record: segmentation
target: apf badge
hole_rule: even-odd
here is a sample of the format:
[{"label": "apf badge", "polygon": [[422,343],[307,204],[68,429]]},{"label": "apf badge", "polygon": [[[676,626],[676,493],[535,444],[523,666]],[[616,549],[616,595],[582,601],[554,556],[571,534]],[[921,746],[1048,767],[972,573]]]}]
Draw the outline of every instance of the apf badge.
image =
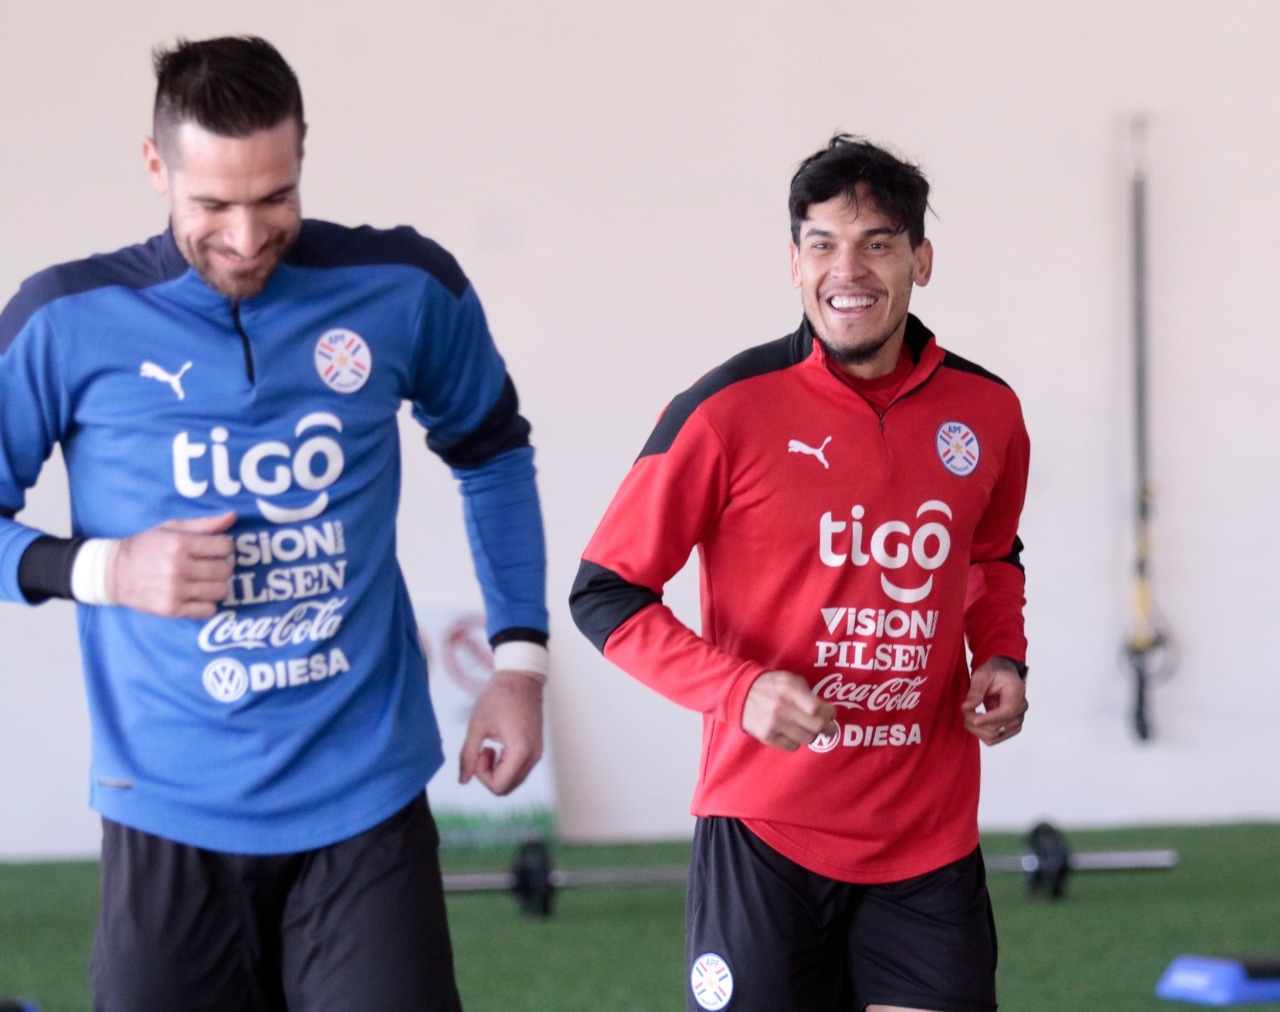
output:
[{"label": "apf badge", "polygon": [[942,464],[952,473],[961,477],[967,476],[975,470],[980,458],[980,447],[977,437],[969,427],[963,423],[955,421],[948,421],[939,426],[936,436],[937,451]]},{"label": "apf badge", "polygon": [[694,961],[690,977],[690,983],[694,997],[700,1007],[707,1010],[720,1010],[727,1006],[733,994],[733,976],[726,961],[719,955],[709,952],[701,955]]},{"label": "apf badge", "polygon": [[318,339],[314,354],[314,361],[318,374],[327,386],[339,393],[348,394],[359,390],[367,381],[371,368],[371,353],[366,342],[356,332],[343,328],[328,330]]}]

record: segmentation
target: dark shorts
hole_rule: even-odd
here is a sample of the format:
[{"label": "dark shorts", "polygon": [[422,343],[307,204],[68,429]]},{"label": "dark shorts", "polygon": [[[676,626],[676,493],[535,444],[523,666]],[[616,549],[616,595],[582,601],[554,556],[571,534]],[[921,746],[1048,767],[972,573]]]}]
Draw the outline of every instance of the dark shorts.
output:
[{"label": "dark shorts", "polygon": [[438,832],[423,795],[369,831],[333,845],[296,854],[261,856],[234,855],[183,845],[103,819],[102,904],[90,963],[97,1012],[309,1012],[357,1009],[381,1012],[453,1012],[461,1007],[455,984],[438,857]]},{"label": "dark shorts", "polygon": [[711,817],[697,820],[686,912],[686,990],[688,1012],[725,1009],[729,1012],[856,1012],[873,1003],[944,1012],[990,1012],[995,1009],[996,937],[980,850],[926,875],[891,884],[857,885],[834,880],[808,870],[773,850],[734,818]]}]

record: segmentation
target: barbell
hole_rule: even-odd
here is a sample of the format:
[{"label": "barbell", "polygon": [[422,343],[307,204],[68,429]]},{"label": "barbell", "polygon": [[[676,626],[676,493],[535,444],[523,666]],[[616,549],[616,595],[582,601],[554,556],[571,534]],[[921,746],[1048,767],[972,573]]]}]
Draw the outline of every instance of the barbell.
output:
[{"label": "barbell", "polygon": [[[530,917],[550,917],[554,896],[558,889],[584,887],[622,887],[686,883],[689,870],[682,866],[658,866],[646,868],[611,868],[571,871],[554,868],[549,845],[543,838],[530,839],[520,844],[510,872],[446,874],[443,879],[446,892],[509,891],[516,897],[521,912]],[[1025,874],[1028,892],[1033,898],[1062,899],[1070,873],[1113,870],[1172,869],[1179,861],[1176,850],[1147,850],[1072,852],[1063,833],[1045,821],[1030,830],[1023,855],[993,855],[984,859],[989,872]]]}]

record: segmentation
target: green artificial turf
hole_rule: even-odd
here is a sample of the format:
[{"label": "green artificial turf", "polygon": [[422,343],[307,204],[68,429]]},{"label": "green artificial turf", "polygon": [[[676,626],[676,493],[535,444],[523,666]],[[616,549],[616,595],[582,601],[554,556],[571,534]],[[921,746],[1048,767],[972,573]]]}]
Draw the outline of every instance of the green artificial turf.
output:
[{"label": "green artificial turf", "polygon": [[[512,895],[489,893],[453,893],[447,897],[459,987],[467,1012],[513,1012],[517,1010],[611,1010],[615,1012],[639,1012],[683,1008],[683,885],[563,888],[554,895],[552,916],[542,920],[522,916]],[[689,844],[671,844],[556,847],[554,854],[555,867],[568,871],[607,868],[688,867]],[[506,853],[501,860],[478,864],[473,856],[445,855],[445,873],[509,867],[512,854]]]},{"label": "green artificial turf", "polygon": [[[1179,852],[1179,866],[1169,871],[1098,872],[1077,874],[1070,879],[1064,901],[1030,901],[1018,876],[992,875],[990,885],[1000,936],[999,998],[1003,1009],[1015,1010],[1124,1010],[1192,1009],[1198,1006],[1158,1000],[1153,989],[1171,959],[1180,954],[1280,958],[1280,825],[1245,825],[1207,828],[1167,828],[1067,834],[1075,850],[1171,848]],[[1012,852],[1017,842],[993,837],[983,848],[989,853]],[[1280,1009],[1280,1002],[1245,1006],[1258,1012]]]},{"label": "green artificial turf", "polygon": [[[1183,953],[1280,958],[1280,824],[1067,833],[1074,850],[1174,848],[1182,859],[1175,870],[1081,873],[1069,880],[1066,898],[1058,902],[1029,899],[1021,876],[992,874],[990,884],[1000,931],[1000,998],[1005,1012],[1136,1012],[1195,1008],[1154,998],[1154,986],[1171,959]],[[567,888],[556,894],[553,915],[545,920],[522,917],[512,896],[500,893],[451,893],[448,899],[459,981],[468,1012],[571,1012],[602,1009],[645,1012],[683,1007],[683,886],[652,885],[621,888]],[[0,994],[20,995],[38,1003],[43,1012],[86,1012],[92,1006],[85,975],[96,904],[97,866],[92,863],[0,865]],[[568,870],[683,865],[688,857],[687,843],[593,847],[560,845],[554,852],[556,867]],[[497,848],[444,854],[446,873],[508,869],[513,852]],[[983,843],[988,855],[1016,853],[1022,843],[1019,837],[991,835]],[[1280,1004],[1246,1006],[1259,1012],[1280,1010]]]},{"label": "green artificial turf", "polygon": [[95,861],[33,864],[0,864],[0,995],[22,997],[38,1002],[42,1012],[87,1012],[92,1006],[86,977],[90,943],[98,905],[98,866]]}]

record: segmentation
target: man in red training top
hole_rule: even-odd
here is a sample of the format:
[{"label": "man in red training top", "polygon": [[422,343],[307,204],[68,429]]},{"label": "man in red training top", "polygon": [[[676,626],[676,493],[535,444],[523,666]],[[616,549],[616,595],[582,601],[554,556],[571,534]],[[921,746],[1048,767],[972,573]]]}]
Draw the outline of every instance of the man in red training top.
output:
[{"label": "man in red training top", "polygon": [[[745,351],[707,374],[669,404],[585,551],[571,600],[575,621],[607,658],[670,699],[703,713],[704,731],[687,915],[687,1009],[977,1012],[995,1009],[996,942],[978,839],[979,749],[1019,734],[1025,711],[1024,579],[1017,528],[1025,493],[1029,445],[1017,397],[1002,380],[944,349],[908,308],[913,288],[930,280],[934,250],[923,232],[929,184],[917,168],[860,139],[841,134],[801,164],[791,183],[792,274],[805,314],[795,334]],[[700,555],[702,635],[693,633],[662,604],[661,591],[696,546]]]}]

